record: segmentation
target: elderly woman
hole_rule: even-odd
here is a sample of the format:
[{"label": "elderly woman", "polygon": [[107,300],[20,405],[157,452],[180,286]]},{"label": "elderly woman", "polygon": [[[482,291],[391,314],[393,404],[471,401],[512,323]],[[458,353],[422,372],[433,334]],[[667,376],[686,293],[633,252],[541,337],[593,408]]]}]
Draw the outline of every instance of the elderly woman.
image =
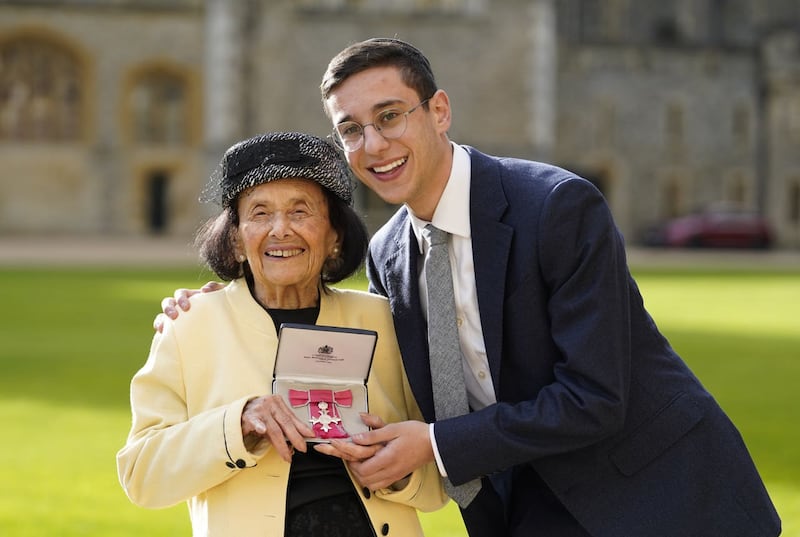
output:
[{"label": "elderly woman", "polygon": [[126,444],[117,455],[119,478],[130,500],[143,507],[160,508],[187,500],[195,536],[323,536],[422,535],[415,509],[435,510],[446,502],[436,468],[430,464],[387,489],[373,492],[356,484],[341,459],[308,448],[307,440],[315,435],[308,425],[296,417],[281,396],[270,394],[280,323],[289,322],[370,329],[379,333],[368,382],[370,414],[363,419],[369,426],[421,417],[404,375],[389,308],[385,299],[362,292],[329,287],[353,273],[362,262],[368,240],[364,225],[350,206],[352,188],[346,168],[332,147],[320,138],[298,133],[272,133],[237,143],[225,153],[218,178],[211,183],[223,210],[197,233],[201,255],[219,278],[230,282],[222,292],[201,294],[192,299],[192,313],[164,323],[163,332],[155,334],[147,362],[131,381],[132,428]]}]

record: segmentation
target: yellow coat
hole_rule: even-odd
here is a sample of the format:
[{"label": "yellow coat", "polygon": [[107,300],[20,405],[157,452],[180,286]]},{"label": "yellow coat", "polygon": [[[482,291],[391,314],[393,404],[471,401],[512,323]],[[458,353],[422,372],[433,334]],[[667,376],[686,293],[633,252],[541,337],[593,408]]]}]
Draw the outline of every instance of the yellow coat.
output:
[{"label": "yellow coat", "polygon": [[[194,296],[191,311],[166,324],[162,333],[154,337],[147,362],[131,382],[132,427],[126,444],[117,454],[118,475],[122,485],[131,501],[146,508],[162,508],[187,500],[194,536],[283,536],[286,496],[290,465],[282,460],[267,441],[254,453],[248,452],[243,442],[240,423],[241,412],[248,400],[270,392],[278,338],[271,318],[252,297],[244,280],[235,280],[222,291]],[[318,324],[371,329],[379,333],[368,385],[370,410],[388,422],[422,418],[404,374],[389,307],[384,298],[357,291],[330,289],[322,293]],[[447,501],[435,463],[416,470],[407,486],[399,491],[383,490],[372,493],[354,484],[378,535],[412,536],[423,534],[415,510],[430,511],[442,507]]]}]

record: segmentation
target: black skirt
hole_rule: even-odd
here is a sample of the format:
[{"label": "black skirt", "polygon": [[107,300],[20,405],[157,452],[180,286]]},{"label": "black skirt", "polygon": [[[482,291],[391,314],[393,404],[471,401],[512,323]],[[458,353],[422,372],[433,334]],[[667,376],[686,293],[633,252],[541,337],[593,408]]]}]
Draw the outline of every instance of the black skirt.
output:
[{"label": "black skirt", "polygon": [[285,537],[374,537],[375,534],[365,509],[341,460],[316,452],[309,444],[307,453],[297,452],[293,453],[287,496],[287,507],[285,533]]}]

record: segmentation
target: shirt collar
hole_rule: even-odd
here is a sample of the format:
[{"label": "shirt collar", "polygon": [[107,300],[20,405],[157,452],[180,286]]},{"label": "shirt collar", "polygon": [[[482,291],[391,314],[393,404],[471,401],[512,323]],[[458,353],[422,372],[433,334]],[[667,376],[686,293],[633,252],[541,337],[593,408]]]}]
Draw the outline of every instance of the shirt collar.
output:
[{"label": "shirt collar", "polygon": [[418,218],[412,211],[408,209],[411,220],[412,229],[418,243],[419,251],[423,252],[424,239],[422,235],[422,229],[429,223],[446,232],[469,239],[471,235],[469,212],[471,169],[469,155],[463,147],[451,141],[453,152],[453,162],[450,175],[430,222]]}]

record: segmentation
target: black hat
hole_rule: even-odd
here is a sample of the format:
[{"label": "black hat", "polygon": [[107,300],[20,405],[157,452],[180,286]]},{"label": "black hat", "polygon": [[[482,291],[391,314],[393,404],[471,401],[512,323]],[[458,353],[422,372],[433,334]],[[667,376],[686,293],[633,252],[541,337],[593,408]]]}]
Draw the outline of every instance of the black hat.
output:
[{"label": "black hat", "polygon": [[275,180],[290,178],[302,178],[314,181],[330,191],[349,205],[352,201],[352,192],[353,186],[347,165],[334,147],[323,139],[308,134],[296,132],[274,132],[253,137],[235,144],[226,151],[220,164],[221,170],[213,177],[206,191],[205,199],[212,199],[227,208],[246,189]]}]

